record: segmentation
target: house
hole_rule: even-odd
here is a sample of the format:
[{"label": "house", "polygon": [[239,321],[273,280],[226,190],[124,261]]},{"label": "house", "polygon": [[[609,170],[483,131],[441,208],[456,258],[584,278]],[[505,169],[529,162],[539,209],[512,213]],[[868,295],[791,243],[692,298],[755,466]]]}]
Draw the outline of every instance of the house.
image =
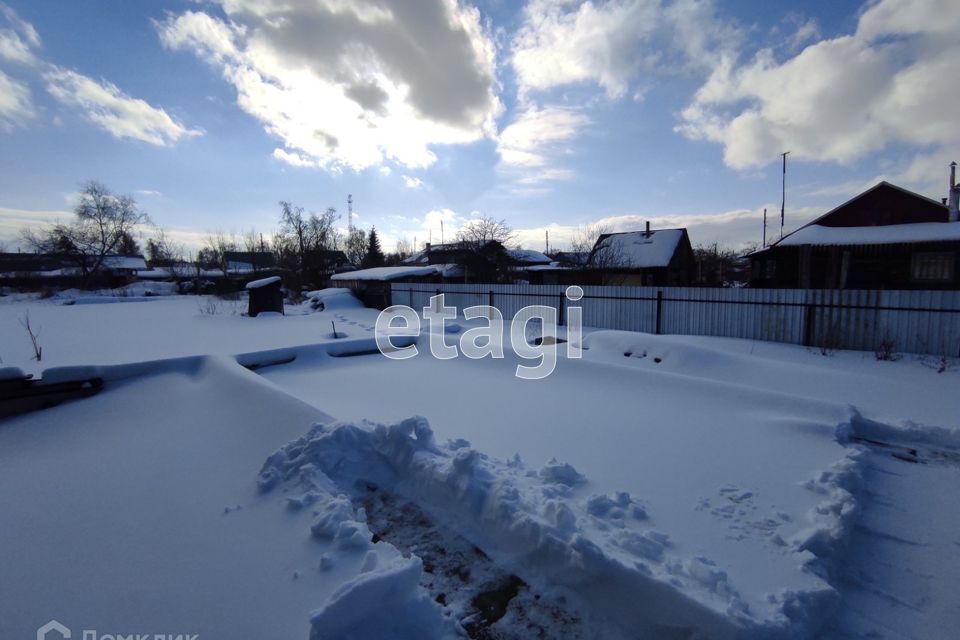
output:
[{"label": "house", "polygon": [[148,270],[143,255],[107,255],[103,257],[95,274],[91,273],[85,278],[81,266],[85,265],[89,271],[96,267],[97,257],[91,256],[86,257],[50,254],[4,253],[0,255],[0,273],[5,285],[30,288],[46,286],[56,287],[97,286],[120,286],[136,279],[139,272]]},{"label": "house", "polygon": [[426,265],[405,265],[389,267],[378,267],[333,274],[329,280],[329,287],[349,288],[367,307],[383,309],[391,305],[391,284],[397,281],[422,283],[423,282],[435,282],[462,281],[464,270],[459,264],[428,264]]},{"label": "house", "polygon": [[562,252],[556,252],[553,257],[554,261],[561,266],[576,268],[584,268],[587,264],[590,252],[574,251]]},{"label": "house", "polygon": [[224,254],[224,262],[226,263],[228,272],[235,273],[246,273],[255,271],[276,269],[277,265],[275,253],[268,251],[226,251]]},{"label": "house", "polygon": [[587,264],[589,279],[598,285],[682,286],[690,284],[694,271],[694,257],[688,234],[685,228],[651,230],[648,222],[645,230],[600,235],[588,257]]},{"label": "house", "polygon": [[957,260],[960,249],[960,223],[958,213],[959,186],[955,183],[955,163],[951,169],[949,206],[946,198],[939,202],[887,182],[881,182],[786,236],[772,245],[751,255],[751,287],[850,289],[960,289]]}]

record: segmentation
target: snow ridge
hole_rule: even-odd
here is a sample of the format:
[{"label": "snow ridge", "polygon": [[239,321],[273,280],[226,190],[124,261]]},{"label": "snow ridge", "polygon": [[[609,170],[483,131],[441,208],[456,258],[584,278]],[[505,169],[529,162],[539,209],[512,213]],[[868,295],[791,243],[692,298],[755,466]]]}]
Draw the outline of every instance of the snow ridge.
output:
[{"label": "snow ridge", "polygon": [[[817,629],[836,604],[837,594],[826,582],[820,590],[770,595],[776,614],[769,618],[750,610],[722,570],[707,556],[684,557],[674,552],[669,537],[652,526],[655,522],[645,507],[626,492],[590,495],[588,480],[569,464],[553,460],[539,470],[530,469],[517,457],[508,461],[496,460],[472,448],[464,439],[438,444],[426,419],[416,416],[396,424],[354,423],[317,424],[304,436],[277,451],[263,464],[258,481],[262,491],[271,491],[280,484],[296,488],[287,500],[292,508],[316,507],[312,532],[345,550],[368,551],[373,545],[363,509],[356,509],[345,494],[359,483],[371,483],[413,501],[501,562],[519,572],[525,580],[570,588],[592,609],[630,633],[648,634],[677,633],[717,638],[802,637]],[[833,468],[806,483],[807,489],[824,495],[824,501],[810,514],[811,526],[789,542],[801,562],[826,579],[832,558],[845,541],[857,511],[855,493],[859,476],[859,451],[855,449]],[[314,629],[327,628],[329,615],[339,620],[337,598],[352,598],[351,589],[385,589],[370,576],[346,589],[313,616]],[[420,570],[408,563],[372,570],[383,579],[405,580],[404,598],[418,599],[425,595],[409,577]]]}]

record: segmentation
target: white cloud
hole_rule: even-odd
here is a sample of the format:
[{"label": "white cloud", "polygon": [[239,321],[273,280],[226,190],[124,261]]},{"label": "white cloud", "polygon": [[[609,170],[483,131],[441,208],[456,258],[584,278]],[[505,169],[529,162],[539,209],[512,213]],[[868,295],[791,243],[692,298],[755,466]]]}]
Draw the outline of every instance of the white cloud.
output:
[{"label": "white cloud", "polygon": [[74,71],[51,65],[43,75],[47,90],[52,96],[64,105],[81,108],[86,118],[119,139],[129,138],[160,146],[171,146],[182,138],[202,135],[200,131],[187,128],[172,118],[163,108],[154,107],[143,100],[129,96],[107,80],[96,81]]},{"label": "white cloud", "polygon": [[855,33],[817,42],[791,58],[778,60],[773,50],[763,49],[748,63],[739,66],[733,57],[726,55],[683,113],[677,131],[688,137],[723,144],[725,164],[738,169],[760,166],[776,160],[778,153],[790,149],[793,159],[849,163],[898,143],[920,149],[960,143],[960,83],[954,82],[960,51],[960,4],[946,0],[881,0],[866,6]]},{"label": "white cloud", "polygon": [[515,120],[499,134],[498,149],[504,169],[515,173],[520,184],[530,184],[551,180],[569,179],[573,174],[572,170],[553,166],[557,156],[564,154],[563,143],[572,139],[591,121],[588,117],[577,109],[554,106],[539,107],[531,106],[519,114]]},{"label": "white cloud", "polygon": [[531,0],[524,9],[524,23],[513,38],[511,62],[522,94],[576,83],[595,82],[613,98],[622,97],[639,73],[668,73],[707,65],[718,48],[727,47],[739,37],[738,30],[716,18],[713,3],[709,0],[614,0],[581,2],[566,0]]},{"label": "white cloud", "polygon": [[386,165],[381,165],[378,169],[379,174],[384,177],[388,177],[393,173],[390,167]]},{"label": "white cloud", "polygon": [[220,0],[226,21],[201,12],[187,12],[157,25],[161,40],[169,49],[190,51],[215,65],[237,90],[239,107],[262,122],[268,132],[282,141],[287,153],[328,169],[351,168],[358,170],[390,161],[411,168],[425,167],[436,161],[429,145],[469,143],[493,135],[495,119],[503,109],[496,95],[494,47],[481,25],[478,11],[449,0],[383,3],[369,0],[347,3],[337,0],[320,0],[310,3],[290,3],[277,0]]},{"label": "white cloud", "polygon": [[[143,100],[129,96],[108,80],[97,81],[79,73],[44,61],[35,53],[41,46],[40,36],[31,24],[23,20],[7,5],[0,1],[0,59],[25,65],[30,72],[41,76],[49,93],[62,104],[80,109],[86,118],[118,138],[134,139],[160,146],[170,146],[182,138],[202,134],[197,130],[189,129],[174,119],[161,108],[152,106]],[[0,129],[8,130],[34,116],[34,109],[27,85],[14,80],[0,70]],[[61,123],[59,117],[54,117],[52,121],[56,126]]]},{"label": "white cloud", "polygon": [[24,84],[16,81],[0,70],[0,130],[9,130],[16,126],[21,125],[34,116],[34,109],[28,87]]},{"label": "white cloud", "polygon": [[0,207],[0,242],[6,245],[8,251],[15,251],[20,244],[22,230],[26,228],[35,228],[52,223],[69,220],[73,214],[68,211],[42,211]]},{"label": "white cloud", "polygon": [[406,175],[403,175],[402,178],[405,186],[411,189],[418,189],[424,187],[424,182],[420,178]]},{"label": "white cloud", "polygon": [[288,165],[301,168],[315,168],[319,166],[317,162],[298,153],[294,152],[290,152],[277,148],[272,153],[273,158]]},{"label": "white cloud", "polygon": [[8,26],[0,27],[0,59],[29,65],[34,64],[37,60],[32,49],[40,46],[41,42],[38,34],[32,25],[20,19],[14,11],[4,3],[0,2],[0,14]]}]

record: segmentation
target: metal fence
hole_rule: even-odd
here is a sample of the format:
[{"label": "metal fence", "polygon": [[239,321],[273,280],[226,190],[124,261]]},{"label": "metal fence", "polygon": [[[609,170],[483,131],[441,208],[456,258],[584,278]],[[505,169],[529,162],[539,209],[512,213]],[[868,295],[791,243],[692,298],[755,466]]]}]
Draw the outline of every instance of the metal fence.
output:
[{"label": "metal fence", "polygon": [[426,284],[393,283],[391,303],[409,305],[417,310],[430,305],[430,297],[443,292],[445,304],[462,310],[472,305],[493,305],[509,320],[530,304],[555,307],[562,325],[569,305],[581,306],[584,326],[655,333],[745,338],[831,348],[875,351],[887,348],[906,353],[960,356],[960,291],[821,290],[722,288],[583,286],[584,297],[576,303],[565,299],[566,285]]}]

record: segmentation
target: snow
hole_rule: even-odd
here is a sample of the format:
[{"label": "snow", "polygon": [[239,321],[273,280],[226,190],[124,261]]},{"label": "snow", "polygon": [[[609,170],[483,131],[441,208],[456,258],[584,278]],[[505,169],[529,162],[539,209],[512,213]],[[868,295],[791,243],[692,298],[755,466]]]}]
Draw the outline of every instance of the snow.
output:
[{"label": "snow", "polygon": [[507,255],[512,259],[521,263],[534,265],[537,264],[549,264],[552,259],[540,252],[535,250],[521,249],[506,249]]},{"label": "snow", "polygon": [[599,241],[593,255],[602,255],[605,263],[624,268],[647,268],[668,266],[684,233],[683,229],[662,229],[651,231],[649,236],[643,231],[628,232],[611,234]]},{"label": "snow", "polygon": [[247,290],[256,289],[271,285],[276,283],[281,282],[282,278],[279,276],[273,276],[248,282],[245,287]]},{"label": "snow", "polygon": [[812,224],[802,228],[780,240],[775,246],[823,245],[872,245],[921,242],[955,242],[960,240],[960,222],[925,222],[921,223],[859,227],[831,227]]},{"label": "snow", "polygon": [[420,277],[438,275],[455,277],[458,273],[462,275],[458,265],[448,264],[435,264],[423,266],[408,266],[378,267],[336,274],[331,276],[330,280],[339,281],[366,280],[378,280],[383,281],[396,280],[408,277]]},{"label": "snow", "polygon": [[[513,376],[522,359],[509,348],[503,360],[435,360],[426,353],[398,362],[374,353],[374,311],[363,308],[347,289],[324,289],[284,316],[250,319],[230,311],[242,301],[169,296],[144,304],[69,306],[20,294],[0,298],[0,354],[4,367],[42,375],[45,383],[99,376],[106,387],[93,397],[5,420],[0,427],[0,637],[29,637],[52,616],[71,627],[110,633],[199,633],[203,637],[419,638],[480,637],[626,638],[630,637],[805,638],[823,629],[828,637],[949,637],[960,619],[954,591],[960,575],[954,489],[960,474],[958,367],[939,373],[922,358],[878,363],[870,353],[838,352],[828,358],[803,347],[737,340],[587,330],[582,360],[561,357],[553,376],[529,382]],[[19,321],[27,310],[40,331],[45,361],[36,363]],[[481,322],[458,318],[450,343]]]}]

